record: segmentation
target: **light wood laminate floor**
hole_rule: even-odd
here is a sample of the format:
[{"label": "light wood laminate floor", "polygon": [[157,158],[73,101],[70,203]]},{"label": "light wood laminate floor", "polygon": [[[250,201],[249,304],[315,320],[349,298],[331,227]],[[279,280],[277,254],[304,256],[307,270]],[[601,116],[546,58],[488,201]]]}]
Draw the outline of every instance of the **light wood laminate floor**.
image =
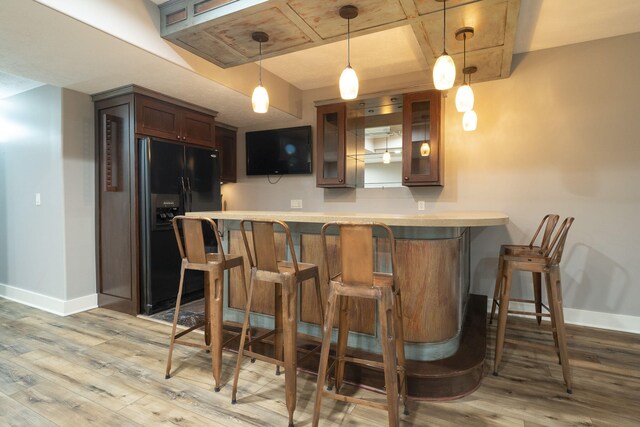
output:
[{"label": "light wood laminate floor", "polygon": [[[223,379],[226,384],[220,393],[213,392],[209,355],[199,349],[177,346],[174,355],[174,377],[164,380],[169,331],[168,326],[102,309],[97,309],[66,317],[60,317],[0,298],[0,425],[59,425],[79,427],[89,425],[159,425],[287,426],[283,376],[275,376],[273,366],[258,362],[251,364],[246,359],[240,379],[237,405],[230,405],[230,395],[235,353],[224,352]],[[581,327],[568,326],[569,343],[574,379],[574,395],[565,394],[560,366],[549,347],[553,340],[545,324],[540,328],[529,319],[509,318],[504,361],[498,378],[490,374],[491,348],[482,384],[476,392],[462,399],[445,402],[410,402],[411,415],[402,417],[402,425],[436,426],[501,425],[515,426],[570,425],[640,426],[640,336]],[[324,399],[321,425],[385,426],[387,422],[383,411]],[[310,426],[313,408],[315,378],[299,372],[296,426]],[[347,391],[362,397],[372,397],[382,401],[384,396],[352,388]],[[492,348],[494,329],[492,325],[488,346]]]}]

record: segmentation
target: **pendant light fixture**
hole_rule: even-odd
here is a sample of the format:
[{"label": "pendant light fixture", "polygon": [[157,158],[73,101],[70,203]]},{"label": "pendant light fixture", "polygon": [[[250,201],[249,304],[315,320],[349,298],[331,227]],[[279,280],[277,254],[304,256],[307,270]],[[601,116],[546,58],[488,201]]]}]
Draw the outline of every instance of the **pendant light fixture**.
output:
[{"label": "pendant light fixture", "polygon": [[340,8],[339,14],[342,18],[347,20],[348,26],[347,36],[348,58],[348,64],[341,74],[339,81],[340,94],[342,99],[347,100],[355,99],[358,94],[359,84],[357,76],[350,64],[350,20],[358,16],[358,7],[351,5],[347,5]]},{"label": "pendant light fixture", "polygon": [[[464,113],[463,118],[463,127],[464,131],[472,131],[476,130],[477,126],[477,115],[472,107]],[[463,75],[468,76],[468,86],[470,90],[471,78],[471,74],[477,72],[477,67],[473,66],[463,68]]]},{"label": "pendant light fixture", "polygon": [[446,53],[446,0],[444,0],[443,19],[443,52],[436,62],[433,69],[433,77],[435,88],[439,90],[447,90],[453,87],[455,79],[455,64],[450,56]]},{"label": "pendant light fixture", "polygon": [[383,155],[383,163],[385,164],[389,164],[391,159],[391,156],[389,152],[388,151],[388,135],[386,138],[385,148],[385,152]]},{"label": "pendant light fixture", "polygon": [[[464,27],[457,30],[455,36],[457,40],[462,40],[464,44],[463,53],[463,84],[458,88],[455,99],[457,111],[463,113],[473,109],[474,99],[474,95],[469,83],[466,82],[466,77],[468,69],[466,65],[466,40],[472,38],[474,35],[474,29],[471,27]],[[474,68],[475,73],[475,67],[469,67],[469,68]]]},{"label": "pendant light fixture", "polygon": [[262,85],[261,75],[262,71],[261,59],[262,55],[262,43],[269,41],[269,36],[264,32],[252,32],[252,40],[259,42],[259,85],[254,90],[252,96],[252,103],[253,111],[257,113],[265,113],[268,111],[269,103],[269,97],[266,89]]}]

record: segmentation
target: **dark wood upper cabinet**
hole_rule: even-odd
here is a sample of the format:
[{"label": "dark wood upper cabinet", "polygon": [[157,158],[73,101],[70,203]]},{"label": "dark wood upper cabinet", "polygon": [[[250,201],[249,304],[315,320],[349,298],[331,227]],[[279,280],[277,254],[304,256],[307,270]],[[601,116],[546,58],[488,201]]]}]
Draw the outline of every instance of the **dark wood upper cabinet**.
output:
[{"label": "dark wood upper cabinet", "polygon": [[439,90],[427,91],[405,94],[403,98],[403,138],[402,183],[406,186],[444,186],[444,145],[443,130],[444,119],[441,108],[442,102],[442,95]]},{"label": "dark wood upper cabinet", "polygon": [[193,144],[210,147],[214,147],[215,131],[215,120],[213,116],[184,108],[170,103],[139,95],[136,98],[136,133]]},{"label": "dark wood upper cabinet", "polygon": [[[362,115],[356,112],[348,115],[345,102],[317,107],[316,175],[318,187],[338,188],[343,187],[356,187],[358,175],[357,158],[358,145],[364,147],[364,137],[358,132],[358,128],[364,126],[361,122]],[[364,174],[364,169],[360,168],[360,176]]]},{"label": "dark wood upper cabinet", "polygon": [[215,145],[219,152],[221,159],[220,163],[221,167],[221,173],[220,177],[222,183],[235,182],[237,181],[237,154],[236,141],[237,135],[235,130],[219,126],[215,126]]}]

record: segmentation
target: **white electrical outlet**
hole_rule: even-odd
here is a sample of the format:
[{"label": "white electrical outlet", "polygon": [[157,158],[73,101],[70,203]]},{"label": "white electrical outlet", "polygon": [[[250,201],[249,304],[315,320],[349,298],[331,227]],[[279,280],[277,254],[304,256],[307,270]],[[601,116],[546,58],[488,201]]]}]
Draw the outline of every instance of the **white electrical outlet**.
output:
[{"label": "white electrical outlet", "polygon": [[300,199],[291,199],[290,201],[290,205],[291,209],[302,209],[302,200]]},{"label": "white electrical outlet", "polygon": [[418,201],[418,210],[420,211],[424,211],[425,209],[425,202],[423,201]]},{"label": "white electrical outlet", "polygon": [[35,205],[37,206],[41,205],[41,194],[39,193],[35,193]]}]

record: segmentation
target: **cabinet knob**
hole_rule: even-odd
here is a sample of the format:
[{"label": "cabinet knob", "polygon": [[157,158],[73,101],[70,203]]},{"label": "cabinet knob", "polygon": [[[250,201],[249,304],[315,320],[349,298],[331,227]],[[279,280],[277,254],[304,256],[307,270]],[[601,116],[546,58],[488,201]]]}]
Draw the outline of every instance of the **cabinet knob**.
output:
[{"label": "cabinet knob", "polygon": [[185,140],[186,140],[186,136],[183,136],[182,139]]},{"label": "cabinet knob", "polygon": [[181,135],[178,134],[177,137],[178,141],[179,140],[182,138]]},{"label": "cabinet knob", "polygon": [[410,177],[406,176],[405,175],[404,180],[408,180],[409,178]]},{"label": "cabinet knob", "polygon": [[338,180],[341,184],[343,181],[343,179],[341,178]]}]

